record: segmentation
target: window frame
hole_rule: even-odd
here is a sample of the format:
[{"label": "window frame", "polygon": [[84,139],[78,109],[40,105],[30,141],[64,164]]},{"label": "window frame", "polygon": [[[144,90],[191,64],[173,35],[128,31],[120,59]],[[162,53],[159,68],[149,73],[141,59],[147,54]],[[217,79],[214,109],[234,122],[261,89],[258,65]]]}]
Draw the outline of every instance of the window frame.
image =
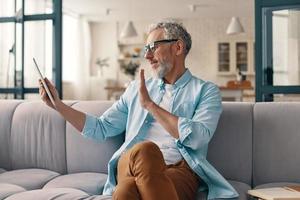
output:
[{"label": "window frame", "polygon": [[[22,44],[21,59],[21,73],[20,80],[17,80],[16,59],[15,55],[14,70],[14,87],[6,88],[0,88],[0,94],[14,94],[14,99],[24,99],[25,94],[30,94],[39,93],[39,88],[24,87],[24,38],[25,22],[31,21],[35,21],[52,20],[53,28],[53,36],[52,41],[53,45],[52,50],[52,72],[53,76],[52,80],[56,87],[60,98],[62,98],[62,0],[53,0],[53,12],[49,14],[34,14],[26,15],[24,14],[25,8],[25,0],[20,1],[22,4],[21,13],[19,16],[5,17],[0,17],[0,23],[14,23],[16,28],[17,23],[22,25],[22,31],[21,40]],[[17,13],[16,7],[17,3],[17,0],[15,0],[15,13]],[[16,45],[16,40],[17,36],[15,31],[14,39]],[[19,81],[21,85],[17,85],[17,81]]]}]

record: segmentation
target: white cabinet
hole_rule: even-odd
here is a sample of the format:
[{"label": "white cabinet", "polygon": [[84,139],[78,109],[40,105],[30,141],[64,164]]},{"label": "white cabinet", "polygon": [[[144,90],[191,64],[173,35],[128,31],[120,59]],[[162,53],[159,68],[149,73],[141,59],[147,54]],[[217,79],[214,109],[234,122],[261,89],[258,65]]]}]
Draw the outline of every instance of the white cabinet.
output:
[{"label": "white cabinet", "polygon": [[240,70],[243,74],[248,75],[254,75],[254,43],[251,39],[247,41],[225,41],[219,42],[217,45],[218,57],[218,74],[221,75],[233,75],[239,72]]}]

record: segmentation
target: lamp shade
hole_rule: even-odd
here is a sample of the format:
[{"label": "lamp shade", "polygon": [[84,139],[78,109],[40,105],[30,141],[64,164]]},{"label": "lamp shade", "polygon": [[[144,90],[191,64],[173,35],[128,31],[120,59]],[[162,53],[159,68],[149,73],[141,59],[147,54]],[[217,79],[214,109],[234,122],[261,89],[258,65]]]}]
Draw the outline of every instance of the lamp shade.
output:
[{"label": "lamp shade", "polygon": [[120,36],[121,38],[125,38],[137,36],[137,32],[134,26],[132,21],[129,21],[125,26],[121,32]]},{"label": "lamp shade", "polygon": [[244,31],[244,29],[238,17],[232,17],[229,25],[226,32],[228,34],[234,34],[243,33]]}]

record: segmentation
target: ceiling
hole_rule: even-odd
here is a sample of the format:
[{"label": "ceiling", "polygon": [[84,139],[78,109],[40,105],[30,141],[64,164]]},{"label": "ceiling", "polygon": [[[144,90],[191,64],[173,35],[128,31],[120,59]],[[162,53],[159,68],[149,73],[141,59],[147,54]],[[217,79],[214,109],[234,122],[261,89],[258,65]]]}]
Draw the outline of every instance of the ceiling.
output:
[{"label": "ceiling", "polygon": [[115,20],[120,21],[129,19],[138,20],[150,20],[170,18],[174,19],[197,18],[216,18],[216,19],[233,17],[233,15],[246,18],[253,18],[254,14],[254,0],[149,0],[77,0],[64,0],[63,5],[64,11],[85,16],[88,20],[95,21],[110,21]]}]

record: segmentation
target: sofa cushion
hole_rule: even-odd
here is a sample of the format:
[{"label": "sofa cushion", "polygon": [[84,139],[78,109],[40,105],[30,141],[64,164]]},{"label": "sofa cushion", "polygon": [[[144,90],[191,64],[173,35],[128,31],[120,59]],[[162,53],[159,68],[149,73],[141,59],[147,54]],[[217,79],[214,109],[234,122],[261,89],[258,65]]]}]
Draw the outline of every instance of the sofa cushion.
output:
[{"label": "sofa cushion", "polygon": [[242,182],[237,181],[229,180],[229,182],[236,190],[239,194],[239,198],[237,199],[242,200],[246,200],[248,199],[248,195],[247,193],[249,189],[250,191],[251,187],[249,185]]},{"label": "sofa cushion", "polygon": [[7,197],[16,193],[27,191],[25,189],[19,186],[11,184],[1,183],[0,184],[0,199],[3,199]]},{"label": "sofa cushion", "polygon": [[12,120],[14,112],[16,108],[21,102],[22,101],[16,100],[8,100],[10,101],[4,100],[0,100],[0,151],[0,168],[5,168],[6,170],[10,170],[11,168],[10,151],[10,146],[11,126]]},{"label": "sofa cushion", "polygon": [[112,197],[110,196],[96,195],[92,195],[94,196],[91,196],[87,198],[83,199],[86,200],[112,200]]},{"label": "sofa cushion", "polygon": [[11,155],[12,169],[37,168],[48,169],[62,174],[66,173],[65,141],[65,120],[61,117],[59,113],[50,108],[40,101],[38,102],[25,102],[20,104],[16,109],[12,120],[11,139],[10,137],[11,145],[10,147],[11,151]]},{"label": "sofa cushion", "polygon": [[[90,139],[85,138],[71,125],[67,122],[66,129],[66,148],[68,168],[68,173],[87,172],[107,173],[107,164],[114,152],[120,147],[124,140],[124,136],[122,135],[110,138],[103,142],[97,142]],[[98,116],[100,115],[111,106],[113,102],[107,101],[84,101],[74,104],[72,107],[78,110],[92,114]]]},{"label": "sofa cushion", "polygon": [[246,103],[224,102],[223,105],[223,112],[220,117],[219,123],[217,127],[216,131],[209,145],[207,160],[227,179],[239,181],[251,185],[252,173],[252,133],[253,119],[252,121],[253,113],[253,103]]},{"label": "sofa cushion", "polygon": [[74,174],[70,174],[57,177],[47,183],[44,187],[45,189],[50,188],[72,188],[79,189],[89,194],[89,195],[93,195],[102,194],[102,191],[107,178],[107,174],[91,173],[78,173]]},{"label": "sofa cushion", "polygon": [[[239,194],[238,200],[247,200],[248,198],[247,191],[251,189],[252,188],[248,185],[244,183],[238,181],[234,181],[230,180],[228,182],[234,187]],[[207,192],[199,192],[197,198],[197,200],[207,200]],[[237,200],[237,198],[233,198],[230,200]],[[226,199],[229,200],[231,199]]]},{"label": "sofa cushion", "polygon": [[9,171],[0,174],[0,183],[5,183],[14,184],[22,187],[26,189],[27,190],[39,189],[43,187],[48,181],[54,178],[59,175],[57,172],[41,169],[25,169],[21,170],[17,170]]},{"label": "sofa cushion", "polygon": [[31,200],[35,199],[44,200],[48,199],[63,200],[82,200],[89,196],[88,195],[88,194],[80,190],[68,188],[48,188],[50,189],[45,189],[33,190],[19,193],[12,195],[5,199],[6,200]]},{"label": "sofa cushion", "polygon": [[256,103],[254,107],[254,121],[253,144],[253,186],[255,187],[262,184],[276,182],[300,182],[300,177],[299,168],[300,164],[299,153],[299,144],[300,138],[299,129],[300,119],[299,115],[300,111],[300,102],[272,102],[270,103]]}]

